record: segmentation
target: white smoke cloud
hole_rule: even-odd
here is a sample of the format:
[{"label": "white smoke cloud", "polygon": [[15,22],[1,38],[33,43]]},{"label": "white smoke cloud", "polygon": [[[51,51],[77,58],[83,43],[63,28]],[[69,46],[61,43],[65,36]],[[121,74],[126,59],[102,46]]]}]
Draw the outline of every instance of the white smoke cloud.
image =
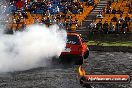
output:
[{"label": "white smoke cloud", "polygon": [[65,48],[66,44],[66,31],[61,29],[56,25],[54,25],[48,28],[44,25],[33,25],[26,28],[26,31],[21,32],[17,32],[12,35],[4,34],[1,31],[0,36],[0,72],[5,72],[16,71],[25,70],[42,66],[47,66],[48,62],[46,61],[48,60],[55,56],[59,56],[64,48]]}]

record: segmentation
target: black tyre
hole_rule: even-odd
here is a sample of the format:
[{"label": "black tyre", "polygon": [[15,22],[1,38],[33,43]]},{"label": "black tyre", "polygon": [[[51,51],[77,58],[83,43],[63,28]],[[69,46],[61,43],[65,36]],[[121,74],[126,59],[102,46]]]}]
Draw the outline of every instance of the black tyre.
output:
[{"label": "black tyre", "polygon": [[84,57],[83,56],[79,56],[75,61],[75,65],[82,65],[84,62]]},{"label": "black tyre", "polygon": [[87,59],[89,55],[89,50],[87,50],[84,56],[84,59]]}]

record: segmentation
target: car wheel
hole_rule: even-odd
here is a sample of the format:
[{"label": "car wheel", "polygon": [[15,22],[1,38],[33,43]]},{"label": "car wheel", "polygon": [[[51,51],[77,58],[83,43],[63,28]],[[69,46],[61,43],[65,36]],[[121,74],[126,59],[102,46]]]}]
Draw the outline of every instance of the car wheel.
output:
[{"label": "car wheel", "polygon": [[77,60],[75,62],[76,65],[82,65],[84,62],[84,57],[83,56],[79,56]]},{"label": "car wheel", "polygon": [[87,59],[89,55],[89,50],[87,50],[84,56],[84,59]]}]

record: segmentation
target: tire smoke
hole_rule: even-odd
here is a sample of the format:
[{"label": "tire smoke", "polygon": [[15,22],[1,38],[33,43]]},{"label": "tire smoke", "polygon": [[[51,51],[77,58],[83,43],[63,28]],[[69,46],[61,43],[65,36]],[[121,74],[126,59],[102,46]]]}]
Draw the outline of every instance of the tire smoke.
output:
[{"label": "tire smoke", "polygon": [[46,66],[50,63],[47,62],[47,60],[51,60],[53,56],[59,56],[64,48],[65,48],[66,44],[66,40],[67,34],[65,30],[61,29],[56,25],[53,25],[48,28],[44,25],[32,25],[28,27],[22,32],[15,32],[13,35],[3,34],[3,32],[0,32],[0,72],[9,72],[27,70],[33,68],[44,66]]}]

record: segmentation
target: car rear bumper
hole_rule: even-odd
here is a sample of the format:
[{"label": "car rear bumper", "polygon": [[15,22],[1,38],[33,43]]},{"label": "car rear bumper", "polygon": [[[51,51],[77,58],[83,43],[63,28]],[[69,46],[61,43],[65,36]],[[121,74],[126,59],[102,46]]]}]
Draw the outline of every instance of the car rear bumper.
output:
[{"label": "car rear bumper", "polygon": [[73,58],[78,58],[83,57],[81,55],[73,54],[62,54],[61,53],[60,58],[64,59],[62,58],[66,59]]},{"label": "car rear bumper", "polygon": [[71,54],[64,54],[66,55],[61,55],[60,57],[60,61],[68,63],[72,63],[76,65],[82,65],[83,63],[83,57],[81,55]]},{"label": "car rear bumper", "polygon": [[65,55],[60,55],[59,59],[64,62],[78,62],[81,58],[82,60],[82,56],[81,55],[71,54],[63,54]]}]

